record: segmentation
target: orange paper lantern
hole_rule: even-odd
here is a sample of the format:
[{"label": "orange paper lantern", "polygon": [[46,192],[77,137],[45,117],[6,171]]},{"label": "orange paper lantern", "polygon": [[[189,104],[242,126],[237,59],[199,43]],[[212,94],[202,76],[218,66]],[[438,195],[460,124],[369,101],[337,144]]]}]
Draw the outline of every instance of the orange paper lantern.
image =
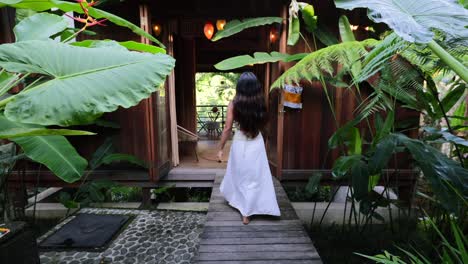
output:
[{"label": "orange paper lantern", "polygon": [[216,21],[216,26],[217,30],[223,30],[225,25],[226,25],[226,20],[222,19],[220,19]]},{"label": "orange paper lantern", "polygon": [[160,35],[162,30],[161,25],[157,24],[154,24],[153,29],[153,33],[155,36],[159,36]]},{"label": "orange paper lantern", "polygon": [[213,38],[214,32],[214,25],[210,22],[206,22],[204,26],[204,33],[207,39],[211,40],[212,36]]},{"label": "orange paper lantern", "polygon": [[275,43],[279,37],[279,33],[277,29],[275,28],[277,27],[272,27],[270,28],[270,32],[269,36],[270,40],[271,43]]}]

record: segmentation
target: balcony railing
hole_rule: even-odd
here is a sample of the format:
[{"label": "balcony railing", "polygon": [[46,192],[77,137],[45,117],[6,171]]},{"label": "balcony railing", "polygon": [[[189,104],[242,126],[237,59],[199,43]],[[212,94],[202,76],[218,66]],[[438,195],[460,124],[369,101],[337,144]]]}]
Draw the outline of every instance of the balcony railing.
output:
[{"label": "balcony railing", "polygon": [[197,132],[200,137],[206,137],[214,139],[218,138],[221,134],[221,133],[224,128],[227,111],[227,105],[197,105]]}]

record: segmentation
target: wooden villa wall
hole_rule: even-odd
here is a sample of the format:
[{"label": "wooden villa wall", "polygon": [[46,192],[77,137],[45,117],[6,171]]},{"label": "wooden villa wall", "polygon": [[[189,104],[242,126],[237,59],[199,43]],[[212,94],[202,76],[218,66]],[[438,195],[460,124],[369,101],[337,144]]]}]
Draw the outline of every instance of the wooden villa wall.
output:
[{"label": "wooden villa wall", "polygon": [[[270,122],[270,131],[273,131],[268,140],[268,152],[272,172],[282,180],[293,181],[305,181],[316,172],[322,173],[326,181],[332,184],[341,184],[330,180],[331,169],[335,160],[339,155],[338,150],[329,151],[328,140],[337,127],[329,106],[324,90],[319,82],[309,83],[305,82],[300,84],[303,88],[302,98],[303,108],[298,110],[281,106],[281,93],[277,90],[270,91],[270,109],[272,118]],[[334,103],[339,127],[353,119],[355,108],[359,105],[350,89],[336,88],[327,83],[328,92]],[[306,1],[313,2],[316,14],[319,18],[319,23],[323,24],[339,38],[338,21],[340,14],[331,1]],[[286,35],[284,29],[276,50],[290,54],[305,52],[311,52],[302,40],[295,46],[286,46]],[[294,63],[276,63],[271,65],[270,73],[271,83],[286,70],[291,67]],[[414,173],[410,170],[401,169],[398,174],[402,184],[410,186],[414,181]],[[357,25],[367,22],[365,14],[352,12],[345,13],[350,19],[351,24]],[[399,109],[396,116],[396,120],[401,120],[418,117],[418,113],[410,111]],[[409,159],[400,159],[405,163],[399,164],[400,168],[409,168]],[[361,90],[365,95],[372,90],[364,85]],[[369,36],[362,32],[357,34],[359,39],[364,39]],[[284,6],[281,16],[287,18],[287,7]],[[417,136],[417,131],[412,131],[410,136]],[[303,32],[307,39],[311,36]],[[363,125],[362,133],[367,133]],[[313,39],[309,39],[309,43],[313,43]]]},{"label": "wooden villa wall", "polygon": [[14,16],[15,10],[11,8],[1,8],[0,11],[0,44],[3,43],[9,43],[14,42],[14,37],[12,29],[13,29],[14,23]]}]

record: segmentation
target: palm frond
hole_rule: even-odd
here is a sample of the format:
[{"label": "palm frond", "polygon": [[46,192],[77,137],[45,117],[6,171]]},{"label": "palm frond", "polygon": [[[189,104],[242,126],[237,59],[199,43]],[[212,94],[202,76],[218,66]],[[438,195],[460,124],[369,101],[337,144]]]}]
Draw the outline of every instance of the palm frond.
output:
[{"label": "palm frond", "polygon": [[311,53],[285,72],[273,83],[272,88],[278,88],[283,86],[286,84],[298,84],[302,81],[315,81],[327,76],[332,76],[336,73],[337,65],[339,65],[342,71],[351,72],[356,63],[360,63],[361,58],[365,57],[368,53],[368,49],[374,47],[379,41],[372,39],[368,39],[363,41],[353,41],[336,44]]}]

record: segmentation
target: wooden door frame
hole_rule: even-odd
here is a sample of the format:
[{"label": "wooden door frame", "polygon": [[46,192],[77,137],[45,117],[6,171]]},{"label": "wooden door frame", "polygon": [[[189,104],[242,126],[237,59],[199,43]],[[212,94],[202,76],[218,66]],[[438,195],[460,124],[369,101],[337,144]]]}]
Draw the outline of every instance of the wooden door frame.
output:
[{"label": "wooden door frame", "polygon": [[[170,131],[170,143],[172,166],[174,167],[180,165],[179,148],[177,129],[177,113],[176,109],[175,86],[175,70],[172,70],[171,74],[168,77],[167,83],[168,88],[167,90],[168,102],[167,109],[169,113]],[[173,35],[177,28],[177,20],[172,20],[168,22],[167,31],[167,54],[174,57],[174,35]]]},{"label": "wooden door frame", "polygon": [[[157,154],[156,150],[158,149],[157,140],[155,140],[155,133],[158,133],[158,130],[154,131],[154,123],[158,121],[153,119],[158,118],[153,112],[153,96],[151,96],[144,101],[145,110],[145,118],[147,121],[145,128],[145,133],[148,139],[147,153],[150,164],[148,171],[150,180],[154,182],[159,181],[159,169],[157,165]],[[140,27],[147,33],[151,34],[151,17],[150,10],[147,4],[140,4],[139,7],[140,23]],[[150,45],[151,41],[145,37],[141,36],[139,42]]]}]

